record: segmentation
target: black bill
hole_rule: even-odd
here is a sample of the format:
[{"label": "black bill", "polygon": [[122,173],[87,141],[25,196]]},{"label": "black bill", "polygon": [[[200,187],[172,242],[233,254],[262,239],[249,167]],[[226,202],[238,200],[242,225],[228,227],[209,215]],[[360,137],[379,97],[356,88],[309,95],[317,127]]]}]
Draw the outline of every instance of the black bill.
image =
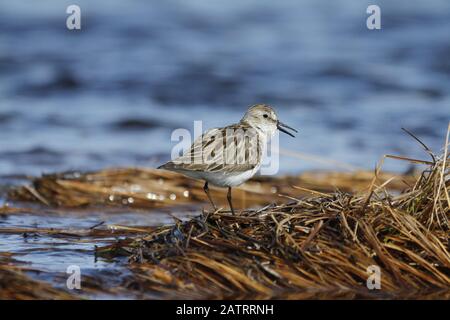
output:
[{"label": "black bill", "polygon": [[295,137],[292,133],[286,130],[287,129],[289,129],[295,132],[295,133],[299,132],[297,130],[279,121],[277,123],[277,127],[280,131],[289,135],[293,137]]}]

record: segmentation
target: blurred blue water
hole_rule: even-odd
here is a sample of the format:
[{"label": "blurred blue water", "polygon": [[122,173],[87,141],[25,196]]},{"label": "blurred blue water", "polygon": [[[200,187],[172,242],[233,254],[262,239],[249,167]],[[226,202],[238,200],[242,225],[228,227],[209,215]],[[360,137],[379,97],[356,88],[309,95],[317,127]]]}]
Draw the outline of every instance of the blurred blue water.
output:
[{"label": "blurred blue water", "polygon": [[[442,147],[450,112],[450,2],[446,0],[412,1],[266,1],[256,0],[215,2],[198,0],[182,1],[76,1],[82,11],[82,31],[68,31],[65,27],[66,7],[73,2],[52,0],[38,3],[31,1],[0,1],[0,174],[38,174],[63,170],[92,169],[116,165],[136,165],[155,166],[168,158],[174,143],[170,141],[171,130],[180,127],[192,128],[194,120],[204,120],[204,128],[225,125],[239,120],[248,105],[262,101],[275,106],[282,120],[300,130],[299,138],[281,137],[281,145],[290,150],[313,154],[371,169],[384,153],[426,158],[418,145],[401,131],[401,126],[410,129],[437,151]],[[366,27],[366,9],[369,4],[380,4],[382,15],[382,31],[369,31]],[[324,165],[281,156],[281,172],[295,172]],[[388,160],[385,169],[404,170],[407,164]]]}]

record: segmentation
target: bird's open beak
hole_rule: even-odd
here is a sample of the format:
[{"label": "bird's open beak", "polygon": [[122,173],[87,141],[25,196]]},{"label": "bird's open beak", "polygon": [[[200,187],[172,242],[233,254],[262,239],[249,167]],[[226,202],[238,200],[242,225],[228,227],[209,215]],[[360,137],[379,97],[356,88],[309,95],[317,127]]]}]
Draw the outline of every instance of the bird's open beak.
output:
[{"label": "bird's open beak", "polygon": [[299,132],[297,130],[279,121],[277,123],[277,127],[280,131],[289,135],[293,137],[295,137],[292,133],[286,130],[287,129],[289,129],[295,132],[295,133]]}]

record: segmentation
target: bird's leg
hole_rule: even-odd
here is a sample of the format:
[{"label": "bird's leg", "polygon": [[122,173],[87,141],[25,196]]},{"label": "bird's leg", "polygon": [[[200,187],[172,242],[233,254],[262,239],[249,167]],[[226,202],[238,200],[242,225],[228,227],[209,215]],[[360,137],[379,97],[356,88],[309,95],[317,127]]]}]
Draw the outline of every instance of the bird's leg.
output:
[{"label": "bird's leg", "polygon": [[231,191],[231,187],[228,187],[227,199],[232,213],[234,216],[235,214],[232,203]]},{"label": "bird's leg", "polygon": [[215,212],[217,209],[210,195],[208,186],[208,182],[205,182],[205,184],[203,188],[212,206]]}]

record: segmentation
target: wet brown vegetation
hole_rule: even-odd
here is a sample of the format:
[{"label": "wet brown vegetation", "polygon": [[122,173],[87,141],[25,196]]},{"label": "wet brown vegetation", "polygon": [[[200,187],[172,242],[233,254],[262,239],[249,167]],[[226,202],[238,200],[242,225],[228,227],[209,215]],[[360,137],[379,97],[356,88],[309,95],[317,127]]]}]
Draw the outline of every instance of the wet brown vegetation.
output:
[{"label": "wet brown vegetation", "polygon": [[[397,195],[390,194],[387,189],[389,181],[379,183],[379,172],[376,171],[367,191],[353,194],[339,191],[331,193],[312,191],[312,196],[296,199],[284,204],[268,206],[258,210],[245,210],[234,216],[225,211],[207,212],[187,221],[176,221],[175,225],[160,227],[145,236],[102,248],[99,253],[109,255],[125,254],[129,256],[135,275],[134,284],[148,291],[160,293],[163,298],[221,299],[232,298],[413,298],[450,299],[449,215],[450,201],[448,190],[450,186],[448,144],[448,137],[445,152],[441,157],[432,156],[433,160],[430,165],[408,189]],[[378,266],[381,271],[381,290],[369,291],[366,286],[369,266]]]},{"label": "wet brown vegetation", "polygon": [[8,253],[0,253],[0,300],[20,300],[49,299],[62,299],[66,300],[76,298],[65,291],[53,288],[51,285],[44,282],[35,280],[28,276],[26,272],[32,270],[24,266],[20,266]]},{"label": "wet brown vegetation", "polygon": [[[443,155],[438,157],[429,151],[432,161],[412,160],[428,167],[418,176],[398,176],[381,172],[380,166],[373,172],[339,173],[306,173],[299,176],[275,178],[261,178],[250,181],[233,193],[235,202],[245,208],[235,215],[221,209],[215,212],[205,211],[193,218],[181,220],[174,217],[175,223],[158,227],[123,230],[117,234],[126,238],[97,249],[96,255],[111,258],[124,256],[129,258],[129,267],[134,273],[123,280],[123,288],[145,298],[217,299],[228,298],[284,298],[288,299],[353,298],[450,299],[449,212],[450,162],[447,137]],[[150,169],[110,169],[86,174],[60,174],[47,176],[34,180],[31,186],[21,187],[10,192],[10,199],[36,202],[44,206],[77,208],[92,207],[167,208],[205,202],[202,184],[172,173]],[[111,231],[93,228],[88,230],[37,230],[54,236],[107,237]],[[378,266],[381,271],[381,290],[369,290],[366,286],[369,266]],[[212,196],[220,202],[225,203],[225,192],[215,188]],[[21,209],[1,208],[1,214],[14,214]],[[261,209],[247,209],[253,206]]]},{"label": "wet brown vegetation", "polygon": [[[114,168],[88,173],[67,173],[47,175],[33,180],[32,184],[11,190],[8,197],[10,200],[36,202],[51,207],[83,208],[88,207],[121,207],[150,209],[197,204],[206,201],[202,182],[186,178],[179,174],[157,169],[133,168]],[[233,200],[237,207],[244,208],[250,206],[286,201],[286,197],[301,197],[310,194],[310,189],[322,192],[333,192],[337,190],[354,193],[365,189],[373,178],[373,172],[368,171],[344,172],[319,172],[307,172],[297,176],[271,177],[261,177],[253,179],[241,187],[233,189]],[[399,175],[391,173],[379,173],[378,181],[382,183],[390,181],[386,188],[392,191],[399,191],[414,183],[416,177],[409,175]],[[210,187],[213,198],[222,204],[226,203],[226,193],[223,189]],[[9,208],[3,210],[17,211],[21,209]]]}]

